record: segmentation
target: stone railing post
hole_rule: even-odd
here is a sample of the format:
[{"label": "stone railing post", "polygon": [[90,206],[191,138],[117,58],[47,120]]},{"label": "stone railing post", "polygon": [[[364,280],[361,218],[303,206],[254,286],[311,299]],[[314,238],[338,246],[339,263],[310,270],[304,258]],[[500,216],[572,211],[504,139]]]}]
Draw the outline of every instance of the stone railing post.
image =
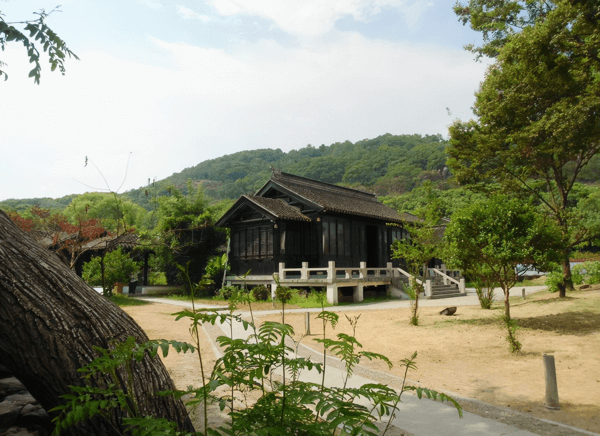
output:
[{"label": "stone railing post", "polygon": [[359,278],[362,279],[366,277],[366,271],[367,265],[366,267],[366,262],[360,262],[359,267],[360,265],[359,272]]},{"label": "stone railing post", "polygon": [[280,262],[279,265],[279,278],[280,280],[284,280],[286,279],[284,271],[285,267],[285,263],[284,262]]},{"label": "stone railing post", "polygon": [[327,283],[334,283],[336,278],[335,265],[335,261],[330,261],[328,262],[327,275]]},{"label": "stone railing post", "polygon": [[308,280],[308,262],[302,262],[301,277],[299,277],[303,280]]},{"label": "stone railing post", "polygon": [[459,292],[462,293],[466,293],[466,289],[465,278],[463,277],[461,277],[459,281]]},{"label": "stone railing post", "polygon": [[426,298],[430,298],[432,295],[432,280],[429,278],[427,278],[424,285],[425,290],[425,294]]}]

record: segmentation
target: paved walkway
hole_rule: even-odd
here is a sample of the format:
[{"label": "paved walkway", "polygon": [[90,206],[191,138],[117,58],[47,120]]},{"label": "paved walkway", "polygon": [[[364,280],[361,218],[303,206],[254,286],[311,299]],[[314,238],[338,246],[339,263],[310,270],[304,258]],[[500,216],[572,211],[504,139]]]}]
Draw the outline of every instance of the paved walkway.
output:
[{"label": "paved walkway", "polygon": [[[425,436],[533,436],[537,435],[550,436],[600,435],[546,420],[536,418],[531,415],[497,407],[466,398],[459,398],[451,393],[466,408],[481,414],[464,411],[464,418],[459,419],[456,409],[446,404],[425,399],[420,400],[414,395],[404,393],[396,417],[392,422],[395,430],[388,435]],[[400,388],[402,381],[399,377],[362,367],[358,367],[348,383],[349,387],[357,387],[367,383],[383,383],[395,388]],[[326,309],[337,312],[358,310],[373,310],[390,309],[409,306],[409,300],[396,300],[379,303],[330,307]],[[480,305],[473,291],[465,297],[459,297],[437,300],[421,300],[420,305],[444,307],[455,306]],[[345,374],[342,362],[328,355],[326,384],[330,386],[342,385]],[[229,325],[208,325],[205,329],[209,337],[214,341],[217,336],[223,334],[229,335]],[[161,298],[143,297],[147,301],[191,308],[191,303]],[[322,354],[301,344],[298,351],[301,356],[309,357],[314,361],[322,360]],[[314,371],[303,371],[301,379],[321,383],[321,375]],[[246,338],[250,331],[245,331],[240,323],[236,323],[233,330],[235,338]],[[546,286],[526,287],[526,295],[543,290]],[[255,316],[281,312],[280,310],[254,311]],[[511,295],[522,295],[523,286],[511,289]],[[293,309],[288,312],[317,312],[321,309]],[[223,306],[196,305],[196,308],[223,309]],[[503,298],[502,290],[498,289],[494,291],[498,300]],[[215,352],[219,355],[221,351],[213,344]]]}]

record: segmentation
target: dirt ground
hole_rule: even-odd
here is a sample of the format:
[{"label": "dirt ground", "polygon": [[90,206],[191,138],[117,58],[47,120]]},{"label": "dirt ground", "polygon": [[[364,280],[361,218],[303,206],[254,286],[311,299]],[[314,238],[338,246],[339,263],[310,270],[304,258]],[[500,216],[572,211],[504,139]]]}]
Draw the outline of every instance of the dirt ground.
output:
[{"label": "dirt ground", "polygon": [[[163,304],[149,304],[138,306],[128,306],[123,308],[144,330],[150,339],[163,339],[183,341],[194,344],[189,329],[192,322],[184,319],[175,322],[175,317],[170,314],[177,312],[180,308]],[[172,347],[166,359],[161,357],[177,388],[183,390],[189,386],[198,387],[202,385],[198,353],[177,353]],[[200,341],[205,374],[209,377],[216,360],[215,353],[204,330],[200,329]],[[209,427],[215,427],[222,424],[227,418],[219,409],[217,405],[211,405],[209,409]],[[203,431],[203,422],[198,409],[190,414],[195,427],[197,431]]]},{"label": "dirt ground", "polygon": [[[409,373],[408,378],[419,385],[500,406],[517,410],[591,431],[599,431],[600,424],[600,290],[572,292],[565,300],[557,300],[556,294],[542,293],[529,296],[526,301],[519,297],[511,298],[511,314],[519,323],[518,338],[523,346],[522,352],[516,355],[509,353],[504,333],[495,319],[500,312],[500,308],[486,311],[476,307],[459,307],[456,315],[449,317],[439,315],[440,308],[420,308],[420,327],[409,326],[410,309],[346,312],[349,317],[360,316],[356,336],[364,350],[385,354],[394,364],[393,374],[400,376],[403,372],[397,363],[417,351],[417,370]],[[561,411],[552,411],[543,406],[545,392],[544,371],[542,356],[545,352],[555,356]],[[304,314],[288,313],[285,320],[300,334],[304,328]],[[321,325],[319,320],[313,319],[311,326],[313,335],[304,339],[302,343],[321,351],[323,346],[313,341]],[[329,327],[328,338],[340,332],[351,333],[350,325],[345,318],[344,313],[340,313],[340,321],[334,332]],[[365,359],[361,364],[386,372],[388,367],[383,363],[373,362]],[[263,316],[260,320],[279,320],[279,316]]]},{"label": "dirt ground", "polygon": [[[345,314],[351,317],[360,315],[356,336],[366,350],[385,354],[395,365],[391,373],[400,376],[402,371],[397,362],[418,351],[417,370],[409,373],[408,378],[416,384],[463,397],[517,410],[591,431],[600,430],[600,289],[571,293],[565,300],[558,300],[555,294],[541,293],[528,296],[527,300],[517,297],[511,299],[511,314],[519,323],[518,338],[523,345],[523,352],[514,356],[509,352],[503,331],[495,320],[501,310],[485,311],[477,307],[459,307],[456,315],[449,317],[439,315],[440,308],[420,308],[420,327],[408,325],[410,309],[399,309],[340,313],[340,321],[335,331],[329,330],[329,337],[341,332],[351,333]],[[151,339],[164,338],[191,342],[188,321],[182,320],[175,322],[171,313],[178,311],[176,307],[159,304],[123,308],[142,326]],[[194,354],[180,354],[172,351],[164,362],[178,388],[200,385],[198,355]],[[555,355],[561,411],[552,411],[543,407],[545,389],[542,353],[550,353]],[[202,351],[206,368],[212,369],[216,357],[206,335],[201,330]],[[304,313],[286,313],[286,322],[294,326],[296,332],[302,332],[304,325]],[[388,371],[386,364],[366,360],[360,363],[384,372]],[[314,334],[302,340],[304,344],[321,351],[321,346],[312,340],[320,336]],[[314,313],[312,324],[313,333],[319,334],[318,322]],[[258,317],[259,321],[281,319],[276,315]],[[197,429],[201,428],[197,415],[194,419]]]}]

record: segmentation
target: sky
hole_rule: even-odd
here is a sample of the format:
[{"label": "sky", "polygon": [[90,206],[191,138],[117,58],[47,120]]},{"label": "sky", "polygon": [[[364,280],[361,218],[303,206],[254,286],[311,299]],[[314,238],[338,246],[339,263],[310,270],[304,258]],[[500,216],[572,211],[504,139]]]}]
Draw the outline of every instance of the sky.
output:
[{"label": "sky", "polygon": [[[40,86],[27,76],[31,68],[24,47],[9,42],[0,57],[9,80],[0,82],[0,199],[51,197],[108,189],[121,192],[148,184],[148,179],[161,179],[206,160],[245,150],[264,148],[288,150],[377,137],[383,134],[440,134],[447,138],[447,127],[456,119],[471,119],[474,97],[489,62],[478,62],[462,46],[480,41],[477,33],[459,23],[452,10],[453,0],[62,0],[60,11],[51,14],[46,22],[81,59],[65,61],[66,75],[43,68]],[[0,10],[7,22],[35,19],[34,11],[53,9],[59,1],[0,0]]]}]

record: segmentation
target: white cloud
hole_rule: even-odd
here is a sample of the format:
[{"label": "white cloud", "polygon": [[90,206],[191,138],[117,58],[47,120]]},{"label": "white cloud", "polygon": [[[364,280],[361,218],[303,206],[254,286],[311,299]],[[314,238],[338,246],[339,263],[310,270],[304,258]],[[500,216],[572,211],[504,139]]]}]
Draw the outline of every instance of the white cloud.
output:
[{"label": "white cloud", "polygon": [[197,19],[203,22],[204,23],[210,22],[211,18],[207,15],[199,14],[196,12],[190,9],[183,6],[178,6],[178,14],[184,18],[185,19]]},{"label": "white cloud", "polygon": [[121,184],[128,155],[132,152],[128,178],[124,190],[139,187],[152,177],[162,178],[203,161],[241,150],[266,147],[288,149],[375,137],[382,134],[443,133],[451,122],[445,107],[451,108],[454,117],[469,118],[475,90],[484,74],[485,65],[473,62],[470,54],[463,51],[368,40],[355,33],[337,32],[335,42],[315,42],[291,49],[269,40],[241,44],[226,50],[200,47],[150,38],[150,44],[169,57],[172,66],[167,69],[119,59],[101,52],[80,52],[81,62],[67,61],[67,76],[43,71],[41,86],[35,86],[27,76],[29,65],[21,50],[8,48],[2,57],[10,66],[8,82],[1,83],[3,113],[0,120],[2,158],[0,162],[0,200],[9,197],[59,196],[90,190],[72,179],[103,188],[104,181],[91,166],[83,167],[85,156],[89,156],[104,174],[113,190]]},{"label": "white cloud", "polygon": [[138,3],[143,4],[153,9],[157,10],[162,8],[163,7],[162,3],[159,2],[161,1],[147,0],[138,0]]},{"label": "white cloud", "polygon": [[351,15],[357,20],[364,21],[381,12],[384,7],[391,7],[396,8],[405,15],[408,26],[413,25],[423,11],[432,6],[431,2],[423,0],[415,0],[411,2],[399,0],[263,0],[207,0],[216,10],[219,14],[227,16],[244,14],[261,17],[272,20],[284,31],[291,34],[304,37],[313,37],[321,35],[331,30],[334,26],[336,21],[347,15]]}]

